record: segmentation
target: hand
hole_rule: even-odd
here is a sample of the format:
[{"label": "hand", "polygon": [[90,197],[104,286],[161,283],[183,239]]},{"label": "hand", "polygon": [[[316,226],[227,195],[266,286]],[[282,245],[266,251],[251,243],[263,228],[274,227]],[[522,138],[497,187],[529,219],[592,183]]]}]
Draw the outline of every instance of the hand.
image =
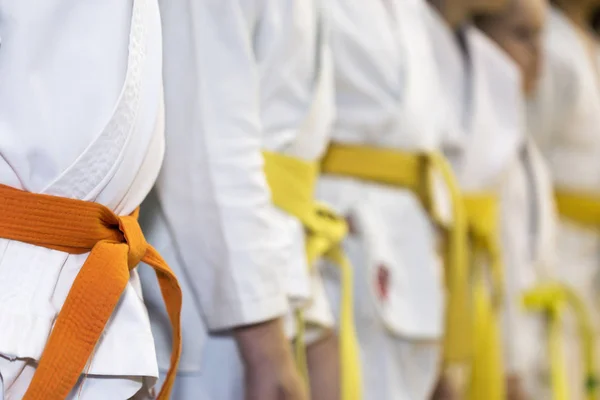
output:
[{"label": "hand", "polygon": [[506,377],[507,396],[507,400],[527,400],[528,397],[524,388],[522,380],[520,376],[515,374],[511,374]]},{"label": "hand", "polygon": [[290,344],[285,336],[282,321],[278,319],[246,327],[237,328],[234,333],[245,367],[246,400],[308,400],[307,389],[295,366]]},{"label": "hand", "polygon": [[433,400],[457,400],[460,398],[458,390],[449,377],[445,373],[440,376],[438,381],[434,392],[431,398]]}]

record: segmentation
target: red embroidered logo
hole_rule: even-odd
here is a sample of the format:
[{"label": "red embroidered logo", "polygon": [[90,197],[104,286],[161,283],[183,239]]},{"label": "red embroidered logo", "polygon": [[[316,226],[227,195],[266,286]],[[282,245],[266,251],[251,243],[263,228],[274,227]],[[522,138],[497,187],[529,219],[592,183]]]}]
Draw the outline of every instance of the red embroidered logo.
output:
[{"label": "red embroidered logo", "polygon": [[376,286],[378,298],[383,301],[387,300],[388,297],[390,273],[388,268],[384,264],[379,264],[377,268],[377,279]]}]

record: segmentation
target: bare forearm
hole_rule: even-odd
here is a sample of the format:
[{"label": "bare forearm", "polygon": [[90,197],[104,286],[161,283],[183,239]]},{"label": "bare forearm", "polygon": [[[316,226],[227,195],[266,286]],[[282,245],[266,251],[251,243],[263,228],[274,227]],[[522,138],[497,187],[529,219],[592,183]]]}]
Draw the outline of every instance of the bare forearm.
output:
[{"label": "bare forearm", "polygon": [[285,335],[281,318],[279,318],[258,324],[236,328],[234,334],[245,368],[246,391],[245,400],[307,400],[308,396],[304,385],[295,367],[290,344]]},{"label": "bare forearm", "polygon": [[281,318],[277,318],[262,323],[239,327],[234,330],[234,336],[244,363],[253,365],[271,362],[280,362],[292,357],[291,350],[289,342],[284,333],[283,323]]}]

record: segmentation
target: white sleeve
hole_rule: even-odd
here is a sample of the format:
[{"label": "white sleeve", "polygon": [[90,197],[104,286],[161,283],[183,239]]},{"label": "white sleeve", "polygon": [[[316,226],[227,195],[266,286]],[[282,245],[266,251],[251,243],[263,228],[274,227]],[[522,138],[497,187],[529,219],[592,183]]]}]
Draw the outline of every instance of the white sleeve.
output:
[{"label": "white sleeve", "polygon": [[157,187],[158,195],[185,267],[185,278],[189,281],[209,328],[215,330],[256,323],[284,315],[288,307],[284,278],[289,237],[277,232],[276,215],[263,170],[262,143],[259,102],[259,73],[253,50],[252,35],[254,12],[252,4],[236,0],[163,1],[163,25],[165,41],[166,159]]}]

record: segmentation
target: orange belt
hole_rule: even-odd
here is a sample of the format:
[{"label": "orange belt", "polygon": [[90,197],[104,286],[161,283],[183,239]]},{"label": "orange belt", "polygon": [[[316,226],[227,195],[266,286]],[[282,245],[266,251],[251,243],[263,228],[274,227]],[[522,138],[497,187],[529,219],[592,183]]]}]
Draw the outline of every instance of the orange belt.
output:
[{"label": "orange belt", "polygon": [[130,272],[142,261],[154,268],[166,306],[173,331],[171,365],[157,399],[165,400],[169,399],[181,351],[180,317],[182,300],[180,287],[174,274],[155,249],[146,242],[137,220],[137,210],[130,216],[120,217],[101,204],[40,194],[35,194],[0,185],[0,237],[73,254],[90,253],[77,276],[59,314],[24,399],[29,400],[61,400],[66,398],[73,388],[87,364],[108,320],[112,314],[130,278]]}]

